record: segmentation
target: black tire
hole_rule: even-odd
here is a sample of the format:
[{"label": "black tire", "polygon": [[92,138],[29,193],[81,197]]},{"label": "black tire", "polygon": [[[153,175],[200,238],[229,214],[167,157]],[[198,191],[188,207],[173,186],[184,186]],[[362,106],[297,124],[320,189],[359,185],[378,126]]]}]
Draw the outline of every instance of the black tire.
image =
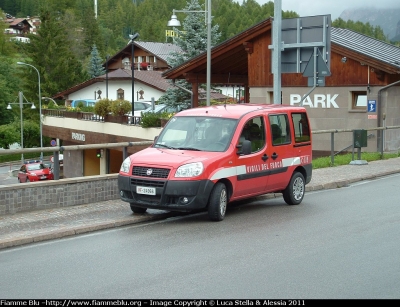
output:
[{"label": "black tire", "polygon": [[136,213],[141,214],[146,212],[147,210],[147,208],[143,208],[135,206],[134,204],[130,204],[131,209],[133,213]]},{"label": "black tire", "polygon": [[210,220],[215,221],[221,221],[224,219],[226,211],[228,201],[227,190],[225,184],[221,182],[218,182],[214,187],[211,193],[208,206],[208,213]]},{"label": "black tire", "polygon": [[21,183],[19,176],[18,178],[18,183]]},{"label": "black tire", "polygon": [[28,177],[26,180],[26,183],[29,183],[30,181]]},{"label": "black tire", "polygon": [[288,186],[287,186],[283,192],[283,197],[285,201],[288,205],[297,205],[301,203],[304,197],[305,191],[305,183],[304,176],[299,172],[295,172],[292,176]]}]

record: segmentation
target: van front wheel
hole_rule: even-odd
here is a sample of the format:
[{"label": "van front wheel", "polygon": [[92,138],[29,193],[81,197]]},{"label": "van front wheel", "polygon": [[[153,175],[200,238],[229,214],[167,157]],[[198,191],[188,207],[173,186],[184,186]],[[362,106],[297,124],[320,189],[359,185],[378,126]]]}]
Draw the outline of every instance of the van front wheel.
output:
[{"label": "van front wheel", "polygon": [[133,213],[145,213],[147,210],[147,208],[143,208],[135,206],[134,204],[130,204],[131,209]]},{"label": "van front wheel", "polygon": [[292,176],[292,177],[288,185],[283,192],[283,197],[285,201],[288,205],[296,205],[300,204],[304,196],[305,192],[305,183],[304,176],[299,172],[295,172]]},{"label": "van front wheel", "polygon": [[211,193],[208,208],[208,213],[210,220],[215,221],[221,221],[224,219],[228,200],[226,186],[222,182],[218,182],[214,187]]}]

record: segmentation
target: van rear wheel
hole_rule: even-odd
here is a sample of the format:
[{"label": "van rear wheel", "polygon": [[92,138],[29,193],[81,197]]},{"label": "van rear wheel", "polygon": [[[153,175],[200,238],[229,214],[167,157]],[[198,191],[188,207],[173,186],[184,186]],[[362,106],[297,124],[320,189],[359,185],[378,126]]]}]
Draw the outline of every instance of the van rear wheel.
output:
[{"label": "van rear wheel", "polygon": [[226,186],[222,182],[218,182],[214,187],[211,193],[208,208],[208,213],[210,220],[215,221],[221,221],[223,220],[225,216],[228,199]]},{"label": "van rear wheel", "polygon": [[130,203],[130,206],[133,213],[145,213],[147,210],[147,208],[143,208],[135,206],[134,204]]},{"label": "van rear wheel", "polygon": [[287,186],[283,192],[283,197],[285,201],[288,205],[297,205],[301,203],[303,199],[305,192],[305,183],[304,176],[299,172],[295,172],[292,176],[288,186]]}]

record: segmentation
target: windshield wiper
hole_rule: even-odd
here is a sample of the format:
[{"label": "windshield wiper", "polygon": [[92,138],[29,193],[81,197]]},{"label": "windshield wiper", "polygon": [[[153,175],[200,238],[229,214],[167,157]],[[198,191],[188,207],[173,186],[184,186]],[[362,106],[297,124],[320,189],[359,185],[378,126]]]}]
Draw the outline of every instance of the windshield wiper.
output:
[{"label": "windshield wiper", "polygon": [[164,144],[158,143],[156,143],[155,146],[157,145],[158,146],[170,149],[178,149]]},{"label": "windshield wiper", "polygon": [[201,149],[190,147],[179,147],[175,149],[182,150],[190,150],[197,151],[201,151]]}]

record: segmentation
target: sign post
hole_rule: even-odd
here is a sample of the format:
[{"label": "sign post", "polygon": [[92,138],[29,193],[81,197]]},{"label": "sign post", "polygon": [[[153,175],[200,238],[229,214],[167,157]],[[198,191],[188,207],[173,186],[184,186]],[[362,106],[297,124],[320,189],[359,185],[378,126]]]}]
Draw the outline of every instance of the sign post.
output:
[{"label": "sign post", "polygon": [[300,106],[304,99],[318,86],[324,86],[325,82],[324,77],[330,75],[330,71],[331,19],[330,15],[313,16],[287,19],[281,19],[281,0],[274,0],[274,16],[272,32],[272,44],[268,48],[273,50],[272,55],[272,72],[274,76],[273,82],[274,96],[274,104],[281,104],[281,73],[299,73],[303,72],[307,69],[306,75],[309,75],[309,86],[314,85],[310,92],[305,95],[302,100]]}]

